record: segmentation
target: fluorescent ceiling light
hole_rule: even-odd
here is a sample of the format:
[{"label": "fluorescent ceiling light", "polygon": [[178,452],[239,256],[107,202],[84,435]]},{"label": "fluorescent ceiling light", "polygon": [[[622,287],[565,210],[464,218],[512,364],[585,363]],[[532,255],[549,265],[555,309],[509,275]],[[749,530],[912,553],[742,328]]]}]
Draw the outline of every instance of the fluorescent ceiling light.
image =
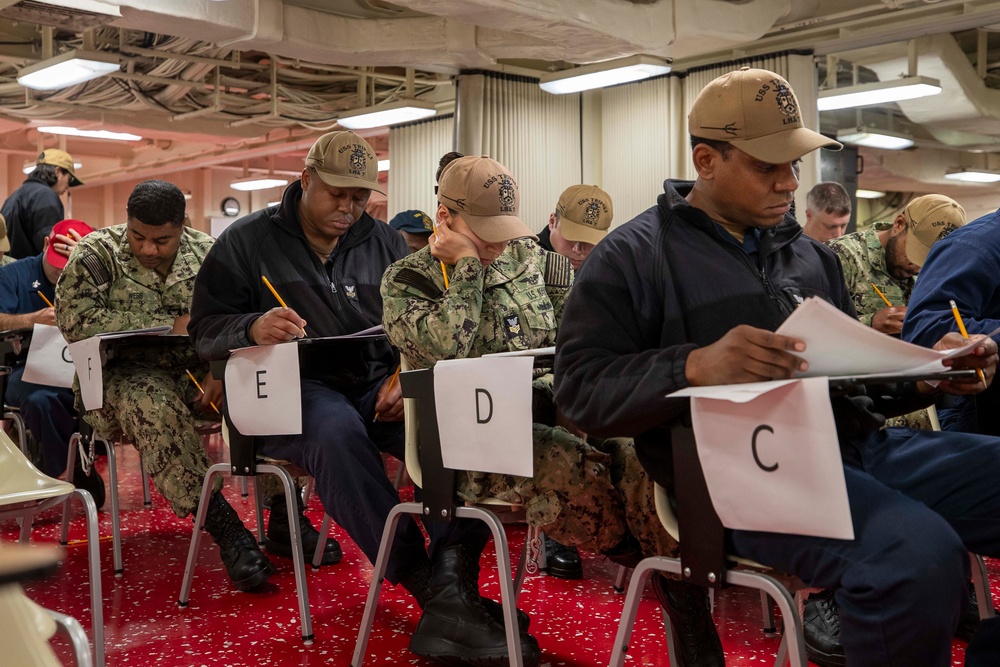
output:
[{"label": "fluorescent ceiling light", "polygon": [[25,87],[37,90],[54,90],[68,87],[121,70],[117,55],[94,51],[71,50],[57,56],[24,68],[17,75],[17,82]]},{"label": "fluorescent ceiling light", "polygon": [[968,169],[963,168],[945,174],[945,179],[971,183],[992,183],[1000,181],[1000,173],[986,170]]},{"label": "fluorescent ceiling light", "polygon": [[390,159],[378,160],[378,172],[385,172],[389,171],[390,167]]},{"label": "fluorescent ceiling light", "polygon": [[877,199],[885,196],[887,194],[885,192],[858,188],[856,192],[856,197],[864,199]]},{"label": "fluorescent ceiling light", "polygon": [[672,69],[666,60],[642,55],[638,55],[584,66],[544,75],[540,79],[540,88],[552,94],[565,94],[636,81],[668,73]]},{"label": "fluorescent ceiling light", "polygon": [[[35,162],[28,162],[24,164],[22,171],[26,175],[32,173],[35,169],[37,165]],[[74,170],[80,169],[83,165],[79,162],[74,162]]]},{"label": "fluorescent ceiling light", "polygon": [[241,191],[247,191],[267,189],[287,185],[288,179],[279,177],[272,175],[267,175],[263,176],[251,176],[238,179],[231,182],[230,188]]},{"label": "fluorescent ceiling light", "polygon": [[128,133],[114,132],[103,130],[85,130],[72,127],[56,126],[45,126],[37,128],[38,132],[87,138],[100,139],[130,141],[136,141],[143,140],[141,136]]},{"label": "fluorescent ceiling light", "polygon": [[434,104],[416,100],[401,100],[396,102],[344,112],[338,117],[337,122],[343,127],[350,129],[367,129],[414,121],[434,116],[437,112]]},{"label": "fluorescent ceiling light", "polygon": [[912,137],[903,133],[860,126],[855,128],[851,128],[838,131],[837,140],[843,143],[868,147],[892,150],[901,150],[913,146],[914,142]]},{"label": "fluorescent ceiling light", "polygon": [[827,89],[820,91],[817,105],[819,111],[825,111],[874,105],[940,94],[942,90],[939,80],[921,76],[911,76],[891,81],[879,82]]}]

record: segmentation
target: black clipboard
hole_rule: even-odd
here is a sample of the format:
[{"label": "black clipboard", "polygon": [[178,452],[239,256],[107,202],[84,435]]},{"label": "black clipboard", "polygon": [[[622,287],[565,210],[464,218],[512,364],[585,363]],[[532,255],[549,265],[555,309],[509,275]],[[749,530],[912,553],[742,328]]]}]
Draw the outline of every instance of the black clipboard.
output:
[{"label": "black clipboard", "polygon": [[854,388],[861,386],[880,385],[922,381],[939,381],[963,379],[975,379],[977,375],[976,369],[960,369],[958,370],[934,371],[930,372],[898,375],[879,375],[848,377],[838,377],[830,378],[829,383],[830,392],[835,394],[847,392]]}]

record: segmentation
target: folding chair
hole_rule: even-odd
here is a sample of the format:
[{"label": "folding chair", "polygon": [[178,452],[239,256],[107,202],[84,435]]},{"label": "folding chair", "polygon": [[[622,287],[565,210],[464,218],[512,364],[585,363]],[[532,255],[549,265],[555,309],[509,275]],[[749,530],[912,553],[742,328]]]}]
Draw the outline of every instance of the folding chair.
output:
[{"label": "folding chair", "polygon": [[69,504],[69,499],[74,496],[80,499],[83,504],[87,518],[87,532],[92,618],[94,641],[95,661],[98,667],[104,667],[105,661],[104,626],[102,588],[100,573],[99,538],[96,506],[89,492],[75,488],[72,484],[49,477],[38,471],[5,434],[0,433],[0,493],[0,519],[17,518],[21,521],[20,542],[28,542],[33,518],[38,513],[62,503]]},{"label": "folding chair", "polygon": [[456,518],[476,519],[484,522],[490,528],[494,541],[510,663],[511,667],[523,667],[515,602],[522,586],[527,560],[537,560],[537,549],[541,548],[537,528],[529,527],[516,576],[512,579],[508,544],[502,522],[492,509],[513,509],[517,506],[498,500],[475,506],[458,506],[455,490],[455,471],[443,468],[435,404],[433,368],[408,372],[409,364],[401,357],[402,371],[399,378],[404,399],[406,439],[405,466],[414,484],[423,489],[423,502],[406,502],[396,505],[388,515],[376,561],[352,662],[352,667],[360,667],[363,663],[397,525],[403,514],[423,517],[427,520],[449,521]]},{"label": "folding chair", "polygon": [[[281,479],[286,497],[292,500],[295,496],[294,477],[308,474],[287,462],[260,457],[257,453],[258,438],[241,434],[230,422],[228,400],[223,406],[222,435],[230,450],[230,463],[221,463],[211,466],[205,476],[194,525],[185,571],[178,603],[182,608],[188,606],[203,527],[215,476],[226,473],[236,476],[251,477],[261,474],[275,474]],[[301,624],[301,634],[304,644],[311,645],[314,640],[308,597],[303,551],[296,504],[288,501],[286,505],[292,542],[297,546],[292,552]],[[213,377],[225,378],[225,361],[212,362]],[[263,526],[263,509],[261,497],[256,493],[257,525]]]},{"label": "folding chair", "polygon": [[[647,580],[652,572],[657,571],[681,575],[684,581],[718,590],[725,584],[753,588],[767,594],[776,602],[782,614],[785,629],[774,665],[778,667],[788,662],[792,667],[807,667],[802,624],[792,594],[777,578],[764,572],[770,569],[745,559],[725,555],[723,551],[723,527],[712,505],[695,445],[694,437],[690,426],[676,425],[672,429],[672,444],[675,475],[677,482],[678,512],[676,517],[664,489],[657,485],[655,500],[657,514],[666,531],[680,543],[680,558],[652,557],[643,559],[633,572],[609,662],[609,667],[622,667],[628,649],[636,614]],[[664,612],[670,664],[678,664],[676,654],[677,632]],[[753,569],[730,569],[730,563]],[[681,533],[687,539],[680,541]]]}]

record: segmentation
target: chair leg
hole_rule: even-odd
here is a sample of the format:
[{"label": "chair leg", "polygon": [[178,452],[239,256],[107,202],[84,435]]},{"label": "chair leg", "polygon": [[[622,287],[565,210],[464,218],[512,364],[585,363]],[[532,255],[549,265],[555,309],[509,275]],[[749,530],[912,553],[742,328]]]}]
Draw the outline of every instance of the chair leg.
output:
[{"label": "chair leg", "polygon": [[21,451],[28,460],[33,460],[28,449],[26,426],[23,418],[19,412],[4,412],[3,419],[12,421],[18,430],[18,444]]},{"label": "chair leg", "polygon": [[539,567],[540,553],[544,554],[544,535],[538,527],[529,525],[527,530],[523,547],[519,558],[514,581],[515,596],[519,596],[525,579],[528,574],[537,574]]},{"label": "chair leg", "polygon": [[263,546],[265,542],[265,528],[264,511],[263,498],[259,491],[256,477],[253,478],[255,502],[255,508],[257,520],[257,529],[258,539],[257,537],[258,546]]},{"label": "chair leg", "polygon": [[508,544],[503,526],[499,519],[493,512],[477,507],[458,507],[454,515],[459,518],[470,518],[482,520],[489,526],[493,536],[497,560],[498,580],[501,590],[501,598],[504,614],[504,622],[507,638],[510,667],[523,667],[520,638],[516,616],[516,605],[517,595],[511,575],[511,568]]},{"label": "chair leg", "polygon": [[[86,633],[80,623],[74,618],[51,610],[45,609],[46,613],[54,620],[58,628],[69,640],[72,646],[77,667],[93,667],[94,663],[91,658],[88,639]],[[99,663],[98,667],[103,664]]]},{"label": "chair leg", "polygon": [[258,463],[256,469],[258,473],[269,473],[276,474],[282,482],[286,499],[286,510],[288,514],[289,529],[292,546],[292,553],[302,630],[302,638],[305,645],[312,645],[314,638],[312,628],[305,568],[305,562],[298,518],[298,510],[297,503],[292,501],[295,497],[295,482],[289,472],[283,467],[272,464],[264,464]]},{"label": "chair leg", "polygon": [[[101,578],[100,555],[99,545],[100,539],[96,505],[90,493],[86,490],[76,489],[73,494],[79,498],[84,507],[85,514],[87,518],[87,532],[89,571],[91,592],[92,624],[94,640],[95,661],[96,667],[105,667],[105,638],[103,608],[103,595]],[[67,497],[66,504],[70,501]]]},{"label": "chair leg", "polygon": [[320,569],[323,555],[328,538],[332,520],[329,514],[325,513],[320,530],[320,536],[317,542],[317,545],[313,555],[312,566],[314,570]]},{"label": "chair leg", "polygon": [[761,589],[760,596],[763,624],[762,630],[765,636],[769,638],[774,637],[776,633],[775,619],[771,602],[767,594]]},{"label": "chair leg", "polygon": [[384,580],[391,548],[395,535],[397,526],[402,516],[406,514],[417,516],[422,516],[422,504],[415,502],[399,503],[394,506],[387,517],[375,563],[358,637],[351,663],[352,667],[359,667],[363,664],[378,602],[380,591]]},{"label": "chair leg", "polygon": [[248,497],[249,493],[249,489],[248,480],[246,476],[241,476],[240,478],[241,492],[241,496],[244,498]]},{"label": "chair leg", "polygon": [[301,500],[303,504],[303,507],[306,507],[315,491],[315,478],[310,476],[308,481],[301,491]]},{"label": "chair leg", "polygon": [[[119,495],[115,445],[108,440],[102,440],[105,444],[105,448],[107,453],[109,474],[108,489],[111,501],[111,510],[114,576],[117,578],[123,576],[123,568],[121,538]],[[94,438],[98,439],[95,433]]]},{"label": "chair leg", "polygon": [[[615,637],[609,662],[609,667],[623,667],[639,605],[648,579],[652,570],[680,571],[680,562],[676,560],[675,567],[667,569],[674,559],[658,558],[646,558],[637,565],[632,574],[623,606],[622,614]],[[669,656],[671,666],[677,664],[673,656]],[[672,644],[668,644],[668,649],[672,649]]]},{"label": "chair leg", "polygon": [[186,607],[189,603],[194,571],[196,564],[201,537],[213,484],[214,476],[230,471],[230,463],[219,463],[210,467],[205,476],[193,527],[192,537],[181,590],[178,600],[179,606]]},{"label": "chair leg", "polygon": [[624,593],[625,589],[625,583],[628,576],[628,570],[630,569],[623,565],[618,565],[615,581],[613,585],[613,590],[618,594]]},{"label": "chair leg", "polygon": [[143,504],[145,508],[150,509],[151,507],[151,497],[149,476],[145,469],[141,455],[140,456],[140,468],[143,496]]},{"label": "chair leg", "polygon": [[[754,588],[766,592],[769,597],[775,601],[782,616],[784,628],[782,646],[787,643],[788,657],[788,663],[793,667],[807,667],[807,662],[802,622],[793,597],[789,593],[787,589],[771,576],[758,572],[731,570],[726,573],[726,580],[729,584]],[[784,660],[780,663],[776,661],[775,666],[783,664]],[[778,658],[782,658],[780,650]]]},{"label": "chair leg", "polygon": [[970,553],[972,569],[972,577],[977,598],[978,607],[980,618],[984,620],[995,616],[996,612],[993,603],[989,579],[988,571],[982,556]]}]

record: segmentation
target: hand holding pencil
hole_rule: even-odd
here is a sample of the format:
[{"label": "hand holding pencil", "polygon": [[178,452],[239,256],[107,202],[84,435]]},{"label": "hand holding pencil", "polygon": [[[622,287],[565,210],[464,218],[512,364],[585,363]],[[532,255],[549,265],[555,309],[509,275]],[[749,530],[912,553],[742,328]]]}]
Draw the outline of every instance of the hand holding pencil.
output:
[{"label": "hand holding pencil", "polygon": [[383,383],[384,391],[380,388],[376,401],[376,411],[372,422],[379,421],[398,421],[402,418],[403,410],[403,404],[401,390],[397,389],[398,385],[397,381],[401,368],[397,366],[396,370],[387,382]]},{"label": "hand holding pencil", "polygon": [[288,342],[300,337],[306,337],[305,329],[306,321],[297,314],[293,309],[289,308],[270,282],[265,276],[261,276],[262,281],[281,306],[266,312],[251,325],[250,336],[253,342],[258,345],[270,345]]},{"label": "hand holding pencil", "polygon": [[[960,333],[964,339],[968,340],[969,336],[960,313],[954,300],[949,301],[952,312]],[[983,369],[981,368],[976,368],[978,377],[982,384],[984,389],[988,387]]]}]

